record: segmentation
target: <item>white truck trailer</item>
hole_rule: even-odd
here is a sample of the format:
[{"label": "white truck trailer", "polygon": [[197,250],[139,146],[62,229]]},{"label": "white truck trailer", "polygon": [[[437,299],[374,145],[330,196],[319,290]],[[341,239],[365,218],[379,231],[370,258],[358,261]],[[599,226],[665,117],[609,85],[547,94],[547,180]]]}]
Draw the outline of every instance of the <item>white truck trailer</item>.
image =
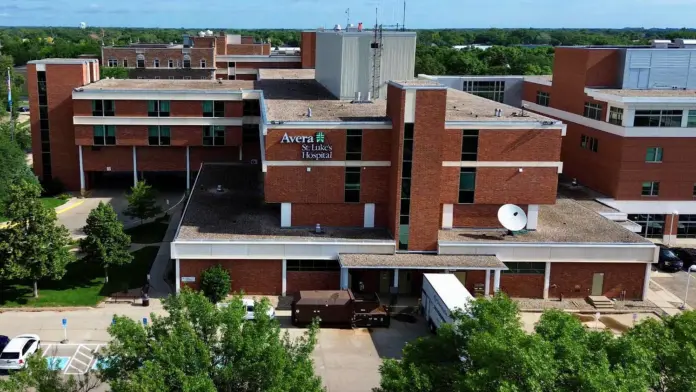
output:
[{"label": "white truck trailer", "polygon": [[434,332],[444,323],[453,323],[452,314],[458,309],[465,312],[468,310],[469,302],[474,300],[473,297],[455,275],[451,274],[423,274],[422,297],[422,303],[424,315],[432,332]]}]

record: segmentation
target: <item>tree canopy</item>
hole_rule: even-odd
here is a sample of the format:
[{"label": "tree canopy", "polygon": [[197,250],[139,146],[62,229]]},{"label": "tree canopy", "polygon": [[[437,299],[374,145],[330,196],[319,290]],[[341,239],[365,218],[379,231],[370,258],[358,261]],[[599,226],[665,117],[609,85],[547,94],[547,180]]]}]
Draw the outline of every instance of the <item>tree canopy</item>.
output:
[{"label": "tree canopy", "polygon": [[162,210],[157,203],[155,192],[151,186],[142,181],[138,181],[135,186],[131,187],[131,191],[126,195],[128,202],[128,206],[124,213],[127,216],[139,219],[142,221],[156,216],[163,211]]},{"label": "tree canopy", "polygon": [[380,386],[375,392],[442,392],[449,391],[472,392],[579,392],[696,391],[696,382],[692,376],[696,370],[696,312],[689,312],[663,320],[647,320],[618,338],[606,331],[590,331],[570,313],[554,310],[544,312],[532,335],[522,330],[516,304],[501,294],[490,300],[478,299],[470,309],[471,315],[458,313],[454,325],[444,325],[435,336],[423,338],[405,345],[402,361],[386,360],[380,370],[382,377]]},{"label": "tree canopy", "polygon": [[98,263],[104,268],[105,272],[106,281],[108,284],[108,268],[112,266],[117,266],[129,263],[134,259],[129,250],[131,242],[130,238],[124,231],[123,224],[119,221],[116,213],[111,205],[99,202],[98,206],[89,213],[84,230],[86,237],[80,241],[80,247],[85,256],[90,262]]}]

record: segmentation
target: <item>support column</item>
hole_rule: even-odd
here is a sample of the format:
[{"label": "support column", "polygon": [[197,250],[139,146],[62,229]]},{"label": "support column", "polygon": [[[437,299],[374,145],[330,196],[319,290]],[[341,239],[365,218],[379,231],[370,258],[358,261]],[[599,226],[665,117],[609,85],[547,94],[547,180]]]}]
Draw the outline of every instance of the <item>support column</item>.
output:
[{"label": "support column", "polygon": [[496,269],[494,275],[494,293],[498,293],[500,290],[500,279],[501,271],[500,269]]},{"label": "support column", "polygon": [[393,283],[393,287],[398,288],[399,278],[399,269],[397,268],[394,269]]},{"label": "support column", "polygon": [[546,262],[545,269],[544,281],[543,292],[543,299],[547,300],[549,297],[550,278],[551,266],[551,262]]},{"label": "support column", "polygon": [[136,186],[138,181],[137,170],[137,165],[136,148],[134,145],[132,148],[133,172],[134,187],[135,186]]},{"label": "support column", "polygon": [[78,147],[79,159],[79,163],[80,185],[80,191],[81,195],[84,195],[86,190],[85,187],[85,179],[84,172],[83,157],[82,146],[80,145]]},{"label": "support column", "polygon": [[282,295],[284,296],[286,295],[287,287],[287,261],[286,259],[282,259]]},{"label": "support column", "polygon": [[349,278],[348,274],[349,272],[348,268],[344,267],[341,267],[340,274],[340,288],[343,289],[348,289],[348,282]]},{"label": "support column", "polygon": [[175,259],[175,289],[176,293],[179,293],[181,288],[180,267],[180,261],[177,257],[177,259]]},{"label": "support column", "polygon": [[652,264],[650,263],[646,263],[646,266],[644,280],[642,298],[640,299],[645,300],[646,300],[648,295],[649,286],[652,268]]},{"label": "support column", "polygon": [[190,191],[190,151],[189,146],[186,146],[186,189]]},{"label": "support column", "polygon": [[490,270],[488,269],[486,270],[485,271],[485,277],[484,290],[484,294],[487,298],[490,294]]}]

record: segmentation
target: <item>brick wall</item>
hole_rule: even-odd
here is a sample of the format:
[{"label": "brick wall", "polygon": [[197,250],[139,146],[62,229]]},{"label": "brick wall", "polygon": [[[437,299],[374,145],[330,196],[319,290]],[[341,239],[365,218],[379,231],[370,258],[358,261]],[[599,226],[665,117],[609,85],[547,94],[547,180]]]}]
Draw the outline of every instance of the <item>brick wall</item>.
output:
[{"label": "brick wall", "polygon": [[[492,205],[484,204],[454,204],[453,209],[453,227],[472,228],[502,228],[497,217],[497,212],[502,204],[496,204]],[[522,204],[520,207],[527,211],[527,206]]]},{"label": "brick wall", "polygon": [[391,171],[389,185],[388,220],[388,226],[394,238],[398,238],[399,234],[399,214],[401,191],[401,181],[403,148],[405,97],[405,91],[389,84],[387,87],[387,105],[386,112],[388,117],[392,120],[391,145]]},{"label": "brick wall", "polygon": [[[177,60],[179,63],[179,67],[183,67],[183,60],[184,56],[182,48],[137,48],[143,51],[146,68],[154,68],[154,60],[159,58],[160,68],[168,69],[168,59],[174,60],[174,66],[177,67]],[[135,68],[137,64],[137,56],[135,48],[114,48],[102,47],[103,59],[103,64],[108,64],[109,58],[114,58],[118,60],[118,65],[122,67],[123,59],[127,59],[129,68]],[[200,67],[200,60],[205,58],[207,67],[213,67],[214,61],[214,48],[190,48],[191,65],[193,69]]]},{"label": "brick wall", "polygon": [[388,189],[391,171],[391,167],[363,167],[361,174],[361,180],[360,199],[361,203],[388,203],[389,199],[389,189]]},{"label": "brick wall", "polygon": [[301,64],[302,68],[315,68],[316,58],[316,32],[302,32],[300,45],[301,51]]},{"label": "brick wall", "polygon": [[441,159],[433,159],[439,156],[445,119],[446,97],[446,90],[416,90],[412,175],[410,210],[409,241],[408,250],[413,251],[423,250],[428,251],[437,250],[438,232],[440,225],[441,208],[439,203],[440,187],[440,177],[442,166]]},{"label": "brick wall", "polygon": [[73,116],[92,116],[92,100],[73,100]]},{"label": "brick wall", "polygon": [[[523,274],[501,274],[500,283],[500,290],[510,297],[517,298],[543,298],[543,294],[544,274],[535,275]],[[466,281],[465,286],[473,296],[475,284],[485,284],[485,271],[466,271]],[[489,292],[490,296],[494,294],[494,271],[491,269]]]},{"label": "brick wall", "polygon": [[340,287],[340,272],[322,271],[314,271],[302,272],[288,271],[286,281],[286,294],[290,295],[302,290],[338,290]]},{"label": "brick wall", "polygon": [[253,80],[251,81],[257,80],[257,75],[255,74],[236,74],[235,77],[236,80]]},{"label": "brick wall", "polygon": [[314,137],[317,132],[323,132],[325,136],[325,143],[331,145],[333,154],[331,160],[335,160],[340,161],[345,160],[346,142],[346,130],[292,130],[288,131],[284,130],[275,130],[269,129],[265,138],[266,144],[266,160],[271,161],[278,161],[282,160],[299,161],[303,160],[301,152],[301,144],[297,143],[280,143],[285,133],[292,137],[303,136],[310,136]]},{"label": "brick wall", "polygon": [[310,172],[304,167],[269,166],[265,178],[265,199],[267,203],[280,203],[284,202],[299,203],[343,203],[345,199],[344,192],[345,167],[328,167],[324,166],[312,167]]},{"label": "brick wall", "polygon": [[137,166],[138,171],[186,171],[186,155],[185,148],[181,147],[156,147],[140,147],[136,148]]},{"label": "brick wall", "polygon": [[646,266],[638,263],[551,263],[549,298],[558,298],[561,293],[567,298],[583,298],[591,294],[593,273],[604,273],[603,295],[611,298],[618,297],[622,290],[626,290],[626,298],[630,300],[641,300]]},{"label": "brick wall", "polygon": [[232,282],[232,292],[240,292],[242,289],[246,294],[265,295],[277,295],[281,294],[282,288],[282,260],[180,260],[180,277],[196,277],[195,283],[181,283],[181,287],[188,286],[198,291],[200,283],[200,274],[206,269],[219,264],[223,266],[230,274]]},{"label": "brick wall", "polygon": [[[479,130],[477,161],[521,161],[542,162],[547,161],[556,162],[560,160],[562,136],[560,130]],[[442,161],[461,161],[462,130],[445,130],[442,147]]]},{"label": "brick wall", "polygon": [[237,118],[241,118],[243,115],[243,101],[225,101],[225,117]]},{"label": "brick wall", "polygon": [[118,100],[114,103],[115,105],[115,112],[116,116],[131,117],[148,117],[148,100]]},{"label": "brick wall", "polygon": [[[83,166],[85,171],[106,171],[109,166],[113,172],[126,171],[133,171],[132,147],[127,147],[107,146],[105,147],[98,147],[96,151],[93,147],[83,147]],[[75,171],[79,173],[79,168],[76,168]]]},{"label": "brick wall", "polygon": [[479,167],[476,172],[475,203],[480,204],[554,204],[556,199],[558,176],[556,168],[524,168],[521,174],[517,168],[493,168]]},{"label": "brick wall", "polygon": [[116,127],[116,145],[123,146],[146,146],[149,144],[148,139],[148,126],[136,125],[121,125]]},{"label": "brick wall", "polygon": [[203,108],[202,101],[182,101],[174,100],[170,102],[170,117],[203,117]]},{"label": "brick wall", "polygon": [[291,220],[292,226],[301,226],[314,227],[317,223],[323,226],[332,227],[363,227],[364,223],[364,205],[356,203],[324,204],[298,204],[292,204],[292,216]]},{"label": "brick wall", "polygon": [[265,54],[264,52],[264,44],[228,44],[226,48],[226,55],[259,55],[268,54],[268,50]]},{"label": "brick wall", "polygon": [[281,69],[297,69],[301,68],[301,62],[236,62],[236,67],[242,69],[240,68],[249,69],[264,69],[268,68]]},{"label": "brick wall", "polygon": [[366,129],[362,131],[362,160],[367,161],[391,161],[391,145],[390,130],[374,130]]},{"label": "brick wall", "polygon": [[239,162],[239,146],[215,146],[213,147],[191,147],[189,152],[190,156],[190,160],[191,170],[197,171],[203,162],[210,163]]}]

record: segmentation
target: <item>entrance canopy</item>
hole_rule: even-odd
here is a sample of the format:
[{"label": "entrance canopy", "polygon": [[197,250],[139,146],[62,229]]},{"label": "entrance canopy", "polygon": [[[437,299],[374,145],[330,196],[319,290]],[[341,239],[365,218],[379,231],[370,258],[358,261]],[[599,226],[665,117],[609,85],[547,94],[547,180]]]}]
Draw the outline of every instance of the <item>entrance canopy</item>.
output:
[{"label": "entrance canopy", "polygon": [[386,255],[374,254],[339,254],[339,262],[342,268],[389,268],[412,269],[436,269],[467,270],[488,270],[493,269],[505,270],[509,269],[495,255],[448,255],[405,253]]}]

